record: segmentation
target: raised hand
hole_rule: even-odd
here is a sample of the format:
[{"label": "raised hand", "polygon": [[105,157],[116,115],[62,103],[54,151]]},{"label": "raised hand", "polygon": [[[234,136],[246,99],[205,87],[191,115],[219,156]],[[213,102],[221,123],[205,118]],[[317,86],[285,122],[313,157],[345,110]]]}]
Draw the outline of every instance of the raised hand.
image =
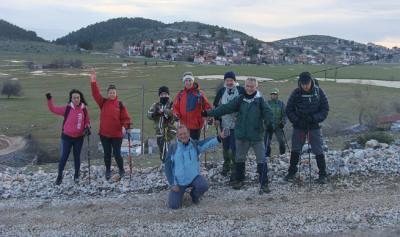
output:
[{"label": "raised hand", "polygon": [[95,69],[92,69],[90,76],[91,82],[96,82],[97,76],[96,78],[96,73]]}]

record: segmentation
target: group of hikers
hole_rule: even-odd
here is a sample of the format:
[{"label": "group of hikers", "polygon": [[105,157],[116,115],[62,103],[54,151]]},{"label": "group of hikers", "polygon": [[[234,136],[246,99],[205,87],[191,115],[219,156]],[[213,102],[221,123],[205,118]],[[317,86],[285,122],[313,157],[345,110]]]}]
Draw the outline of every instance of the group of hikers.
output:
[{"label": "group of hikers", "polygon": [[[201,196],[208,190],[208,182],[200,173],[200,154],[222,143],[223,166],[221,172],[223,176],[230,176],[229,182],[233,189],[241,189],[244,185],[247,155],[251,147],[255,153],[260,193],[270,193],[268,177],[268,159],[271,154],[271,140],[274,133],[279,144],[279,153],[284,154],[288,145],[283,131],[288,119],[293,125],[292,142],[288,172],[283,180],[293,183],[304,144],[307,140],[316,159],[319,172],[317,183],[327,184],[327,177],[320,125],[327,117],[329,109],[327,96],[309,72],[299,74],[298,87],[293,90],[286,104],[279,99],[280,91],[274,87],[270,92],[270,97],[267,101],[258,89],[258,82],[255,78],[247,77],[243,88],[238,84],[234,71],[224,73],[224,86],[217,91],[213,104],[210,103],[191,72],[184,73],[182,77],[183,89],[177,93],[174,99],[170,99],[169,87],[161,86],[158,92],[159,100],[150,107],[146,116],[153,121],[164,171],[170,187],[168,199],[168,207],[176,209],[181,207],[184,193],[189,190],[193,203],[198,204]],[[92,96],[100,108],[100,122],[99,137],[104,150],[105,176],[107,180],[111,178],[111,156],[113,152],[121,178],[125,174],[123,162],[120,151],[124,133],[131,131],[131,120],[125,106],[118,99],[115,85],[109,85],[106,98],[102,96],[96,80],[96,74],[93,70],[91,77]],[[69,94],[69,101],[66,106],[58,107],[54,106],[51,94],[46,94],[49,110],[64,117],[61,140],[61,158],[59,164],[56,185],[61,185],[63,177],[63,171],[71,149],[73,148],[75,168],[74,181],[79,183],[80,154],[85,134],[90,136],[90,121],[83,93],[73,88]],[[215,124],[217,136],[200,140],[202,129],[211,124]]]}]

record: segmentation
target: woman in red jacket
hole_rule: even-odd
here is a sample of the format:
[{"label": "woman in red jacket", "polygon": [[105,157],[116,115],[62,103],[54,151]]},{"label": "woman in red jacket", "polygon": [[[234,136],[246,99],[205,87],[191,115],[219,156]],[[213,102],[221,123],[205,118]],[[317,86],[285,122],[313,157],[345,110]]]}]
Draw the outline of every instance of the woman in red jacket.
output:
[{"label": "woman in red jacket", "polygon": [[123,136],[123,128],[128,129],[129,133],[131,121],[125,106],[118,100],[116,87],[113,85],[109,85],[107,92],[107,98],[105,98],[100,94],[100,90],[97,84],[95,71],[93,71],[91,75],[91,82],[92,96],[100,108],[100,126],[99,133],[104,152],[104,160],[106,168],[106,172],[105,174],[107,181],[111,176],[111,153],[113,152],[119,171],[120,177],[123,177],[125,173],[121,153],[121,148]]},{"label": "woman in red jacket", "polygon": [[61,139],[61,158],[59,162],[57,179],[55,185],[61,185],[63,177],[63,171],[69,156],[72,147],[73,149],[75,171],[74,176],[74,180],[77,184],[79,182],[80,164],[80,155],[83,143],[85,133],[89,133],[90,123],[89,116],[86,108],[87,104],[82,93],[78,90],[74,89],[69,92],[69,103],[65,106],[58,107],[54,105],[51,94],[47,92],[46,96],[48,101],[48,107],[51,112],[64,117]]}]

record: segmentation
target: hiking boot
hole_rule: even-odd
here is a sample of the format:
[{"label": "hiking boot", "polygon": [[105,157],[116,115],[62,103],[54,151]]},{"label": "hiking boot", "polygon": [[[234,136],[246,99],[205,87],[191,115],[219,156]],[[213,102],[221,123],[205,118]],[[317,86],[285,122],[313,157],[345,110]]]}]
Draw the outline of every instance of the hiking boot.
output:
[{"label": "hiking boot", "polygon": [[268,181],[260,190],[260,194],[266,193],[270,193],[271,191],[269,187]]},{"label": "hiking boot", "polygon": [[109,180],[111,177],[111,170],[106,170],[105,175],[106,180]]},{"label": "hiking boot", "polygon": [[62,175],[58,175],[56,180],[55,185],[60,185],[62,183],[62,179],[63,179]]},{"label": "hiking boot", "polygon": [[190,192],[190,195],[192,199],[193,204],[197,204],[196,205],[200,203],[200,199],[199,198],[194,196],[192,192]]},{"label": "hiking boot", "polygon": [[283,178],[284,181],[289,182],[294,182],[295,176],[295,174],[289,173]]},{"label": "hiking boot", "polygon": [[232,184],[232,188],[236,190],[240,190],[244,185],[244,181],[237,181]]},{"label": "hiking boot", "polygon": [[230,170],[230,168],[226,165],[224,164],[226,163],[224,163],[221,173],[222,176],[226,177],[228,174]]},{"label": "hiking boot", "polygon": [[237,162],[239,163],[235,163],[235,180],[232,184],[232,188],[237,190],[243,187],[244,186],[245,172],[245,163],[243,162]]},{"label": "hiking boot", "polygon": [[125,170],[123,169],[121,170],[119,170],[119,174],[120,178],[123,178],[125,175]]},{"label": "hiking boot", "polygon": [[328,183],[327,176],[323,175],[319,175],[319,178],[315,180],[316,183],[321,184],[326,184]]},{"label": "hiking boot", "polygon": [[74,181],[76,184],[79,183],[79,179],[80,173],[78,172],[80,171],[74,173]]}]

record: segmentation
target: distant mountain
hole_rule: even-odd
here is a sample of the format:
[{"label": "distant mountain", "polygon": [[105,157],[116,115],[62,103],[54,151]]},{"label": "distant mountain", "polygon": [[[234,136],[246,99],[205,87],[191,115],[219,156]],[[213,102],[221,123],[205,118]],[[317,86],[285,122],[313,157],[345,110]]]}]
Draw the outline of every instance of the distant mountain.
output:
[{"label": "distant mountain", "polygon": [[45,40],[37,36],[35,32],[26,30],[10,23],[4,20],[0,20],[0,40],[5,40],[26,41],[30,41],[45,42]]},{"label": "distant mountain", "polygon": [[82,45],[95,48],[96,49],[108,49],[112,47],[115,42],[122,42],[126,44],[134,44],[144,40],[155,40],[172,38],[198,36],[204,36],[224,39],[225,38],[229,38],[240,37],[246,40],[257,40],[241,32],[216,26],[209,25],[196,22],[179,22],[168,24],[153,20],[141,18],[117,18],[93,24],[86,27],[70,33],[67,35],[56,40],[56,44]]}]

